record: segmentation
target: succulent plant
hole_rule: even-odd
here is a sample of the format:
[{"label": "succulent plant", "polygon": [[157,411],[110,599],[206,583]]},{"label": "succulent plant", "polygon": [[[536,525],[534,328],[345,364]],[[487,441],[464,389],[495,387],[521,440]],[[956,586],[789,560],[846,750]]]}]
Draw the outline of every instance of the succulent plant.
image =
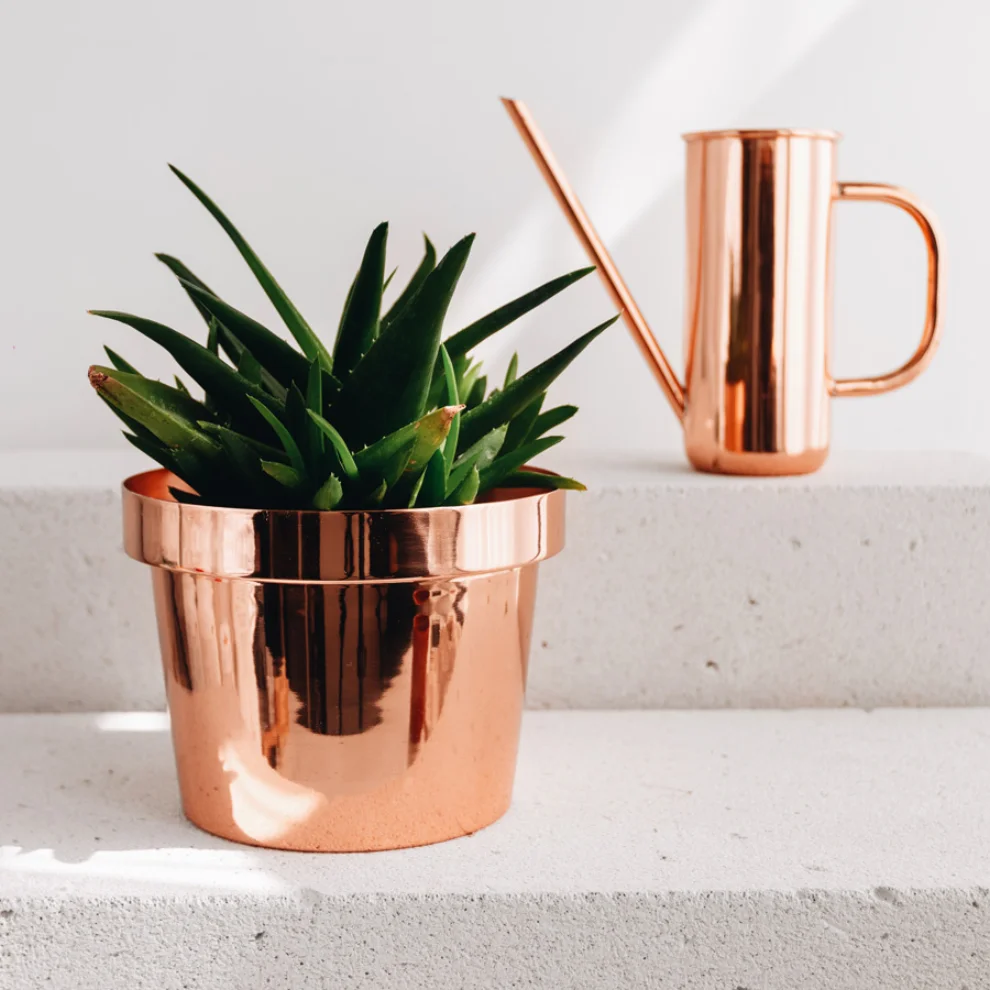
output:
[{"label": "succulent plant", "polygon": [[178,377],[173,385],[146,378],[108,347],[109,365],[89,368],[90,383],[126,426],[126,439],[192,488],[171,488],[177,500],[235,507],[303,509],[401,508],[468,504],[497,486],[582,488],[575,480],[529,470],[531,460],[563,438],[549,433],[577,412],[572,405],[543,409],[547,387],[615,318],[600,324],[527,373],[517,377],[518,359],[514,355],[501,385],[489,391],[481,366],[470,354],[479,343],[594,270],[586,267],[547,282],[441,341],[444,317],[471,249],[474,234],[459,240],[440,260],[427,237],[422,261],[389,308],[383,310],[383,295],[394,274],[385,277],[387,223],[373,230],[343,308],[332,353],[328,350],[233,224],[194,182],[172,166],[175,174],[220,224],[240,252],[287,327],[298,348],[220,298],[174,256],[156,255],[174,274],[207,325],[206,346],[162,324],[117,311],[90,312],[126,324],[163,347],[205,393],[199,400]]}]

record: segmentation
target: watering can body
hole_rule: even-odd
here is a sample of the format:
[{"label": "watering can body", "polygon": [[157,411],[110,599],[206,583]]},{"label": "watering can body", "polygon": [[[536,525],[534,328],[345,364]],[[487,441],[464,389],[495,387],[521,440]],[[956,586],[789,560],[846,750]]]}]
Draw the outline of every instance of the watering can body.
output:
[{"label": "watering can body", "polygon": [[[905,385],[925,369],[938,341],[940,306],[940,249],[934,221],[911,194],[890,185],[840,182],[836,179],[837,134],[822,131],[780,130],[705,131],[686,135],[686,267],[684,347],[686,365],[683,384],[672,369],[605,248],[524,106],[514,101],[504,102],[617,305],[683,426],[686,455],[693,466],[703,471],[752,475],[802,474],[816,470],[826,460],[829,444],[830,401],[833,396],[875,394]],[[896,371],[870,378],[839,380],[831,376],[833,213],[840,200],[870,200],[890,203],[907,211],[918,223],[928,248],[927,312],[920,343],[909,360]]]}]

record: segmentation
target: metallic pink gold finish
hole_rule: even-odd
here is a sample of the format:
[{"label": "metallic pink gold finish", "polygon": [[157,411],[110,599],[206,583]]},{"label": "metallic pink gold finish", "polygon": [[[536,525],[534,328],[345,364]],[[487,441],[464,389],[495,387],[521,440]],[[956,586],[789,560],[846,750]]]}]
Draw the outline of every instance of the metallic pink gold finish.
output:
[{"label": "metallic pink gold finish", "polygon": [[[837,133],[788,129],[710,131],[685,135],[687,244],[685,323],[685,384],[679,382],[526,107],[518,101],[503,101],[580,240],[584,245],[684,427],[685,447],[689,460],[699,470],[737,474],[800,474],[816,470],[828,456],[831,396],[879,394],[908,384],[929,364],[939,340],[941,311],[940,246],[933,218],[909,192],[887,185],[835,181]],[[926,316],[921,341],[911,358],[894,372],[867,378],[837,381],[831,377],[833,203],[843,200],[878,201],[901,207],[919,224],[929,254]]]},{"label": "metallic pink gold finish", "polygon": [[134,558],[152,566],[157,617],[184,813],[200,828],[232,840],[277,848],[314,851],[363,851],[425,844],[471,833],[502,816],[511,799],[539,561],[563,548],[564,491],[506,490],[487,502],[456,508],[328,513],[229,509],[177,503],[166,490],[173,477],[159,469],[127,479],[123,489],[125,550]]}]

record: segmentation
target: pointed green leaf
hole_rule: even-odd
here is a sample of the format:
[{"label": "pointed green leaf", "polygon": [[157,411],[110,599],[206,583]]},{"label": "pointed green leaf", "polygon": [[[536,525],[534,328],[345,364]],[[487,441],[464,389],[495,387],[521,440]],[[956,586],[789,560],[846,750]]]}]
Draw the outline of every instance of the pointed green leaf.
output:
[{"label": "pointed green leaf", "polygon": [[195,419],[210,417],[203,405],[162,383],[101,366],[94,366],[89,369],[89,382],[109,404],[143,427],[166,446],[183,448],[210,458],[219,454],[221,449],[195,426]]},{"label": "pointed green leaf", "polygon": [[372,491],[368,497],[367,502],[370,507],[380,506],[384,500],[387,490],[387,482],[383,479],[382,482]]},{"label": "pointed green leaf", "polygon": [[176,388],[185,395],[190,396],[191,394],[188,388],[179,376],[175,375],[174,378]]},{"label": "pointed green leaf", "polygon": [[480,483],[480,476],[477,467],[472,466],[470,470],[458,487],[446,498],[445,505],[463,505],[472,503],[478,495]]},{"label": "pointed green leaf", "polygon": [[308,414],[315,426],[330,440],[342,469],[349,480],[356,481],[359,476],[359,470],[351,453],[345,442],[337,430],[325,419],[310,408]]},{"label": "pointed green leaf", "polygon": [[396,273],[398,269],[397,267],[392,270],[384,280],[382,289],[383,293],[387,290]]},{"label": "pointed green leaf", "polygon": [[[323,409],[323,374],[319,363],[314,361],[310,366],[307,382],[306,399],[306,407],[309,414],[321,414]],[[323,432],[313,420],[307,419],[307,441],[309,453],[314,460],[318,460],[323,455],[325,448]]]},{"label": "pointed green leaf", "polygon": [[340,481],[332,472],[326,481],[313,496],[313,507],[322,511],[333,510],[339,503],[343,496],[343,489]]},{"label": "pointed green leaf", "polygon": [[480,490],[486,492],[495,487],[505,478],[528,463],[533,458],[563,440],[563,436],[549,436],[532,441],[498,458],[488,467],[481,471],[480,484]]},{"label": "pointed green leaf", "polygon": [[500,487],[517,487],[543,489],[557,489],[581,491],[587,491],[586,486],[573,478],[537,471],[524,471],[520,470],[512,473],[500,482]]},{"label": "pointed green leaf", "polygon": [[303,475],[294,468],[281,463],[268,461],[261,461],[262,470],[284,487],[292,489],[300,489],[304,483]]},{"label": "pointed green leaf", "polygon": [[530,440],[535,439],[554,429],[575,415],[579,408],[572,405],[561,405],[541,413],[536,419],[531,428],[526,439]]},{"label": "pointed green leaf", "polygon": [[447,339],[445,343],[452,358],[469,352],[483,340],[507,326],[533,309],[539,306],[580,279],[592,272],[596,269],[592,266],[577,270],[554,279],[495,310]]},{"label": "pointed green leaf", "polygon": [[531,430],[541,410],[547,394],[543,391],[516,416],[510,421],[505,447],[506,452],[515,449],[528,439]]},{"label": "pointed green leaf", "polygon": [[462,416],[460,446],[467,447],[496,426],[508,422],[549,386],[557,377],[592,341],[617,320],[617,315],[583,335],[553,356],[519,378],[504,390],[493,395],[483,403]]},{"label": "pointed green leaf", "polygon": [[[457,412],[453,420],[443,446],[444,472],[444,485],[453,465],[458,444],[461,412]],[[441,344],[440,351],[443,365],[446,388],[447,406],[460,406],[455,370],[444,345]]]},{"label": "pointed green leaf", "polygon": [[352,285],[341,321],[333,353],[333,365],[339,378],[345,378],[367,352],[378,335],[381,303],[382,298],[388,224],[383,222],[374,229],[369,240],[357,275]]},{"label": "pointed green leaf", "polygon": [[260,387],[262,378],[262,368],[260,364],[250,351],[245,348],[242,351],[237,363],[237,371],[248,381]]},{"label": "pointed green leaf", "polygon": [[252,396],[248,396],[248,400],[272,428],[280,440],[292,466],[299,475],[305,475],[306,471],[305,462],[297,444],[289,430],[272,410]]},{"label": "pointed green leaf", "polygon": [[436,250],[424,233],[424,256],[409,282],[380,321],[383,329],[393,322],[412,300],[436,265]]},{"label": "pointed green leaf", "polygon": [[245,408],[245,400],[251,396],[271,408],[279,408],[279,403],[269,394],[237,373],[208,348],[162,324],[128,314],[112,311],[90,311],[95,315],[121,322],[134,328],[157,343],[170,353],[173,357],[206,392],[219,400],[232,411]]},{"label": "pointed green leaf", "polygon": [[249,350],[261,365],[286,388],[294,381],[305,381],[308,374],[309,362],[286,341],[250,317],[231,306],[226,302],[190,283],[182,283],[190,297],[199,302],[223,327],[227,328],[237,341]]},{"label": "pointed green leaf", "polygon": [[426,279],[421,289],[407,307],[380,335],[331,401],[330,416],[351,447],[373,443],[423,415],[434,365],[438,359],[442,322],[470,250],[474,235],[470,235],[456,244]]},{"label": "pointed green leaf", "polygon": [[482,375],[474,381],[471,389],[466,398],[466,405],[469,410],[481,404],[484,400],[487,387],[487,376]]},{"label": "pointed green leaf", "polygon": [[309,360],[318,359],[326,371],[332,371],[332,362],[329,354],[317,336],[240,233],[212,200],[190,179],[174,166],[170,165],[172,171],[214,217],[235,245],[290,331]]},{"label": "pointed green leaf", "polygon": [[175,475],[180,476],[180,469],[171,449],[163,445],[153,437],[148,437],[124,432],[123,435],[133,446],[166,469]]},{"label": "pointed green leaf", "polygon": [[[452,422],[460,407],[447,406],[435,410],[416,421],[403,427],[354,455],[355,466],[362,476],[380,476],[389,477],[389,468],[394,466],[396,459],[408,449],[403,468],[410,465],[422,469],[447,436]],[[396,475],[389,483],[390,487],[398,479]]]},{"label": "pointed green leaf", "polygon": [[488,467],[495,459],[504,445],[509,428],[508,424],[504,424],[484,436],[455,460],[449,475],[447,483],[447,491],[451,492],[455,490],[472,467],[477,467],[480,472]]},{"label": "pointed green leaf", "polygon": [[437,450],[428,463],[413,504],[417,507],[424,507],[439,506],[443,504],[446,494],[446,470],[443,451]]},{"label": "pointed green leaf", "polygon": [[203,305],[198,298],[188,290],[188,285],[193,285],[208,294],[215,295],[213,291],[178,259],[167,254],[156,252],[155,257],[165,265],[176,277],[186,290],[189,297],[206,322],[209,323],[211,314]]},{"label": "pointed green leaf", "polygon": [[108,346],[104,346],[104,350],[113,367],[117,370],[128,373],[135,374],[140,374],[137,370]]},{"label": "pointed green leaf", "polygon": [[207,504],[207,501],[199,495],[174,486],[169,486],[169,492],[176,502],[185,504],[198,505]]},{"label": "pointed green leaf", "polygon": [[517,378],[518,364],[518,352],[514,352],[507,369],[503,385],[504,388],[511,384]]},{"label": "pointed green leaf", "polygon": [[245,447],[245,452],[250,454],[256,464],[260,459],[273,460],[288,460],[288,456],[285,452],[225,426],[200,420],[197,424],[201,430],[216,440],[225,447],[232,445],[240,449]]}]

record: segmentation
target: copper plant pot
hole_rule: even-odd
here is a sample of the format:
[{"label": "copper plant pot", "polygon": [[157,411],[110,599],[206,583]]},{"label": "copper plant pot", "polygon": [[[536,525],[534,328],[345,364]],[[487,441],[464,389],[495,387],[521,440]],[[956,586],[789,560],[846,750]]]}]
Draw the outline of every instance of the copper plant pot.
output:
[{"label": "copper plant pot", "polygon": [[311,851],[365,851],[427,844],[471,833],[497,820],[509,807],[514,775],[539,561],[560,551],[564,536],[563,491],[505,490],[486,502],[458,508],[341,512],[243,510],[178,504],[167,491],[174,477],[157,469],[128,478],[123,487],[125,549],[130,556],[151,566],[174,748],[184,812],[195,825],[230,840],[276,848]]}]

